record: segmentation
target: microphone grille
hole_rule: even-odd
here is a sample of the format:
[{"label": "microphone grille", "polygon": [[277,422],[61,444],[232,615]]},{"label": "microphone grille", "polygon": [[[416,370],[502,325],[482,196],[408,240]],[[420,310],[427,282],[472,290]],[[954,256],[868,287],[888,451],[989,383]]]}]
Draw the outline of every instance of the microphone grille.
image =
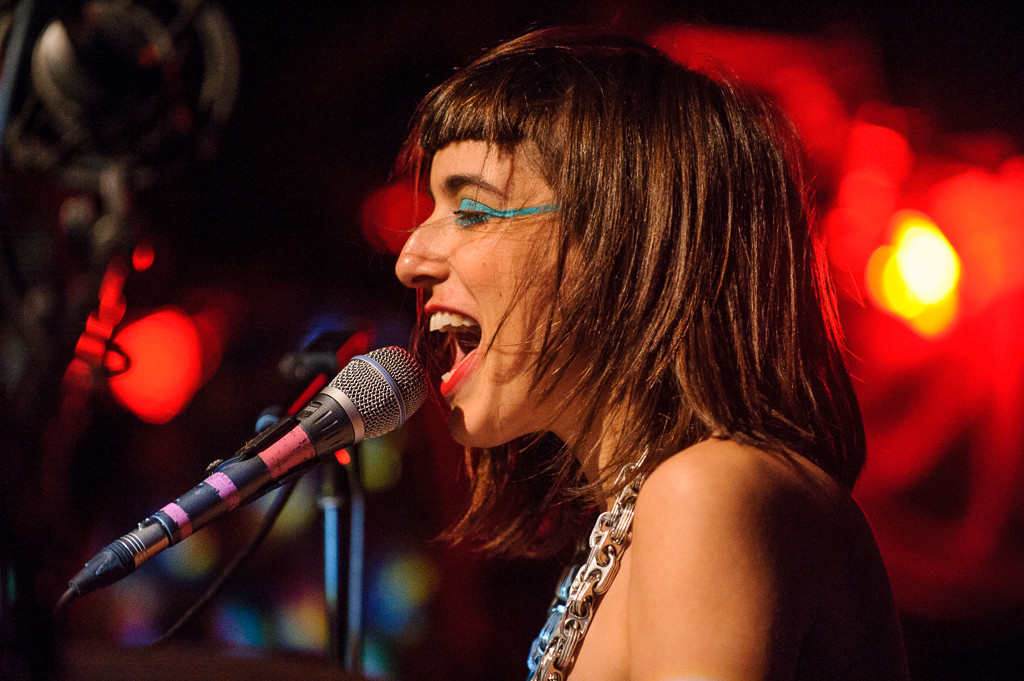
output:
[{"label": "microphone grille", "polygon": [[425,373],[409,352],[399,347],[391,346],[372,351],[366,355],[353,358],[332,381],[332,386],[342,391],[350,398],[364,421],[364,439],[377,437],[400,427],[424,402],[427,390],[427,379]]}]

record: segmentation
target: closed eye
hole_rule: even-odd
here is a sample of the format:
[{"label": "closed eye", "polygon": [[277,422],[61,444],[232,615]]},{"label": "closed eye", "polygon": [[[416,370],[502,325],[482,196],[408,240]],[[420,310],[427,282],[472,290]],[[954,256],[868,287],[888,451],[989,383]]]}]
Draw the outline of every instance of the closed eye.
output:
[{"label": "closed eye", "polygon": [[459,226],[466,227],[484,222],[492,218],[508,218],[517,216],[556,212],[560,209],[560,204],[547,204],[533,207],[517,209],[495,209],[472,199],[464,198],[461,202],[458,210],[454,211],[456,222]]},{"label": "closed eye", "polygon": [[458,210],[454,211],[456,218],[456,223],[461,227],[467,227],[484,222],[494,217],[501,217],[500,212],[474,200],[464,198],[461,202]]}]

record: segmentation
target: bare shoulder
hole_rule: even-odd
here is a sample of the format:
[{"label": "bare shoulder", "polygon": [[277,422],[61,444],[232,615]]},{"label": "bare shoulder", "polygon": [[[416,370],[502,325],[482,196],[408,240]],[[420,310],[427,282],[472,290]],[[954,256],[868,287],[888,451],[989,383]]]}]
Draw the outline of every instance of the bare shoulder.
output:
[{"label": "bare shoulder", "polygon": [[[897,637],[887,580],[868,525],[847,491],[810,462],[724,440],[709,440],[677,453],[659,465],[645,481],[636,504],[630,566],[630,659],[635,678],[657,678],[666,674],[699,674],[729,678],[801,678],[807,664],[822,678],[899,678],[880,669],[832,668],[836,660],[858,656],[881,643],[892,648],[894,665],[898,666],[898,642],[877,640],[883,634]],[[833,620],[855,622],[858,628],[834,629]]]},{"label": "bare shoulder", "polygon": [[755,532],[766,522],[794,522],[806,528],[816,516],[829,516],[849,510],[852,503],[847,492],[819,468],[797,456],[764,451],[727,440],[707,440],[679,452],[662,463],[648,476],[638,501],[637,524],[663,524],[699,522],[706,514],[715,519],[743,521],[743,527]]},{"label": "bare shoulder", "polygon": [[748,571],[738,577],[774,591],[763,595],[799,616],[826,591],[851,557],[876,552],[869,526],[848,491],[815,465],[799,456],[771,452],[725,440],[706,440],[680,452],[660,464],[645,481],[637,502],[633,530],[638,554],[683,552],[697,557],[694,569]]}]

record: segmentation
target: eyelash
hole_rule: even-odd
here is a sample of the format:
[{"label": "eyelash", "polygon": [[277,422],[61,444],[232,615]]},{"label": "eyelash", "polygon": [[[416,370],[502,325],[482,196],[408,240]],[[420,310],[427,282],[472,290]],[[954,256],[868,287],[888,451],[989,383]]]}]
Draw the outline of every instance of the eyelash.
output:
[{"label": "eyelash", "polygon": [[456,215],[456,224],[462,227],[469,227],[473,225],[482,223],[489,220],[493,217],[485,213],[477,211],[468,211],[458,210],[453,213]]},{"label": "eyelash", "polygon": [[[496,216],[490,212],[482,210],[472,210],[461,208],[452,212],[456,219],[456,223],[461,227],[469,227],[473,225],[482,223],[491,219]],[[474,205],[484,205],[464,198],[459,206]]]}]

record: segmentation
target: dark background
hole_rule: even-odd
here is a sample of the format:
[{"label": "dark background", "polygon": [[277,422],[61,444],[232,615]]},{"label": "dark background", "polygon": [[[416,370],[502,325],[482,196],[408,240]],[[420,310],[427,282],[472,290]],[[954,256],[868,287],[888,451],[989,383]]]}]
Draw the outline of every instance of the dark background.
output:
[{"label": "dark background", "polygon": [[[88,395],[80,428],[62,440],[62,454],[39,451],[49,439],[23,424],[3,422],[9,512],[19,516],[8,538],[21,558],[18,592],[39,607],[16,627],[54,631],[52,646],[5,658],[12,669],[51,664],[37,659],[67,649],[91,651],[152,641],[202,589],[206,576],[163,575],[156,567],[127,579],[138,587],[89,595],[54,623],[46,614],[68,578],[92,552],[195,483],[207,461],[230,453],[249,437],[256,414],[288,391],[276,370],[277,359],[298,347],[319,317],[373,329],[378,344],[406,344],[414,317],[414,297],[393,280],[394,257],[371,246],[359,231],[364,200],[386,182],[416,102],[455,69],[500,41],[535,27],[567,23],[612,27],[641,38],[674,23],[859,41],[878,71],[881,97],[893,106],[923,112],[940,139],[996,130],[1005,148],[1019,151],[1024,140],[1024,24],[1019,7],[830,3],[783,7],[747,2],[327,2],[224,2],[240,51],[240,86],[231,117],[217,134],[216,152],[201,160],[179,157],[131,195],[133,229],[156,248],[154,267],[129,277],[125,293],[129,319],[170,304],[194,311],[218,305],[232,311],[221,364],[184,412],[166,425],[143,424],[98,389]],[[383,669],[403,679],[522,678],[526,647],[540,624],[561,561],[489,563],[466,549],[450,549],[432,540],[458,513],[464,482],[457,450],[447,441],[439,407],[430,404],[392,445],[402,453],[401,481],[370,499],[369,560],[374,571],[402,561],[425,573],[429,596],[398,625],[371,612],[368,617]],[[272,623],[292,584],[316,591],[320,546],[315,517],[304,531],[270,544],[228,591],[228,601],[248,603],[258,635],[216,609],[180,636],[189,651],[244,644],[273,657],[317,648],[316,644],[282,642],[285,625]],[[3,236],[11,243],[35,233],[53,236],[61,199],[76,192],[54,177],[7,164],[0,182],[4,200]],[[972,613],[907,619],[915,654],[938,656],[948,637],[969,635],[1010,649],[1020,639],[1020,605],[994,617]],[[40,483],[47,455],[62,457],[55,507],[35,507],[24,492]],[[221,562],[256,519],[248,515],[230,528],[209,528]],[[39,404],[54,405],[60,388],[53,376],[37,384]],[[315,481],[304,498],[292,501],[315,509]],[[919,679],[941,677],[921,661]],[[65,284],[64,272],[38,274]],[[42,430],[55,427],[39,413]],[[43,3],[36,12],[58,11]]]}]

